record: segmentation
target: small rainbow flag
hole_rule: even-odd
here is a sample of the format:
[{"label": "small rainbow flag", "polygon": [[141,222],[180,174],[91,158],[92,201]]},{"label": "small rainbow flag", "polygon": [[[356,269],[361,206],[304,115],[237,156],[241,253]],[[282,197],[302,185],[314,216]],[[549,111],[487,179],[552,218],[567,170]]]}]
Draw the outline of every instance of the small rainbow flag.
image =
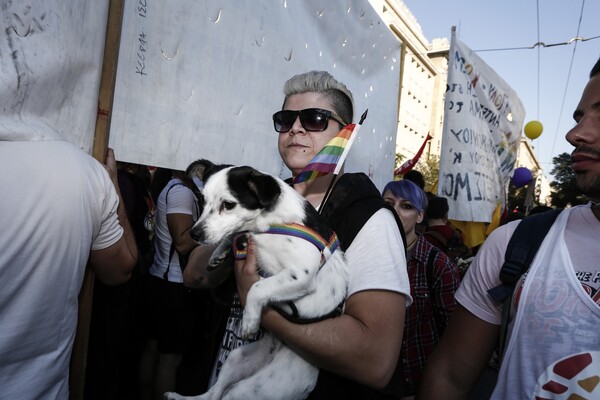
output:
[{"label": "small rainbow flag", "polygon": [[362,115],[358,124],[347,124],[335,137],[331,139],[301,172],[293,179],[293,184],[312,181],[318,177],[331,173],[337,175],[341,169],[358,131],[363,122],[366,118],[368,113],[368,108]]},{"label": "small rainbow flag", "polygon": [[[328,174],[339,172],[343,163],[345,156],[354,138],[356,124],[348,124],[334,137],[330,140],[310,162],[293,180],[293,184],[312,181],[318,177]],[[340,167],[337,172],[334,172],[339,163]],[[341,164],[339,159],[342,159]]]}]

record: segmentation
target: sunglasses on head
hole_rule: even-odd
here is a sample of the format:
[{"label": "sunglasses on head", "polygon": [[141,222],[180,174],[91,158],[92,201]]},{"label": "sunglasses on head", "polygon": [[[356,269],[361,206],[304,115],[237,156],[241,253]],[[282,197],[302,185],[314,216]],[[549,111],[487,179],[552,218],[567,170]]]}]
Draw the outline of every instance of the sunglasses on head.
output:
[{"label": "sunglasses on head", "polygon": [[301,125],[306,131],[315,132],[327,130],[329,118],[345,126],[347,124],[336,114],[327,110],[316,108],[310,108],[298,111],[288,110],[283,110],[273,114],[273,118],[274,128],[277,132],[281,133],[289,131],[292,127],[297,117],[299,117]]}]

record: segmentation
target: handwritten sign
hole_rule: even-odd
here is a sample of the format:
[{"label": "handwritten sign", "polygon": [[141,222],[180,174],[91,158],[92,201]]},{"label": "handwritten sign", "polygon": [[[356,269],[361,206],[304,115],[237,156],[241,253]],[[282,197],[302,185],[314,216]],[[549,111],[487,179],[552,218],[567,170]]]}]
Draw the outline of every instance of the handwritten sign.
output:
[{"label": "handwritten sign", "polygon": [[62,0],[20,0],[16,1],[3,1],[0,10],[1,24],[0,55],[0,135],[0,140],[22,140],[26,138],[44,139],[61,138],[72,143],[86,152],[91,152],[98,109],[98,96],[108,12],[108,2],[90,0],[78,2]]},{"label": "handwritten sign", "polygon": [[[125,0],[109,146],[114,147],[118,160],[181,169],[200,157],[232,164],[246,164],[283,177],[290,172],[282,165],[277,149],[277,135],[272,126],[272,114],[282,107],[284,82],[293,75],[311,70],[328,70],[354,93],[356,117],[369,108],[369,116],[363,125],[348,158],[346,171],[362,171],[368,174],[380,188],[391,179],[394,165],[398,109],[400,44],[367,0],[330,1],[326,0],[283,1],[193,0],[166,1]],[[89,153],[93,142],[96,117],[108,119],[109,110],[98,110],[98,96],[108,13],[108,1],[20,0],[6,3],[0,10],[4,40],[0,40],[0,124],[0,139],[16,140],[34,134],[39,138],[62,137]]]},{"label": "handwritten sign", "polygon": [[525,112],[522,104],[516,93],[482,60],[463,43],[458,40],[453,32],[449,57],[442,145],[438,186],[438,195],[446,197],[450,203],[449,219],[463,221],[490,222],[492,214],[497,205],[503,203],[505,191],[515,164]]},{"label": "handwritten sign", "polygon": [[218,163],[245,164],[284,177],[290,174],[282,163],[277,150],[277,135],[272,126],[272,114],[282,108],[284,82],[295,74],[313,70],[326,70],[348,86],[355,96],[355,120],[368,108],[370,112],[349,155],[346,171],[362,171],[369,174],[380,188],[391,179],[394,165],[398,98],[400,45],[367,0],[352,0],[344,2],[321,0],[286,1],[258,0],[249,1],[225,0],[154,2],[143,0],[127,0],[125,6],[110,142],[121,159],[132,162],[182,169],[197,158],[206,158]]}]

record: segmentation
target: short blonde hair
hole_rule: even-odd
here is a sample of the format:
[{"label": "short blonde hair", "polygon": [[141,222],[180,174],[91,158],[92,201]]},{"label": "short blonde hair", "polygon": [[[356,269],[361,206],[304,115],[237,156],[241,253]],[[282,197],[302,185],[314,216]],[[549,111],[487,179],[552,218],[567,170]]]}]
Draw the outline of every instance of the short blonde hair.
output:
[{"label": "short blonde hair", "polygon": [[352,94],[344,84],[336,80],[331,74],[326,71],[310,71],[302,74],[295,75],[286,82],[284,88],[285,102],[291,95],[311,92],[322,93],[329,97],[334,107],[333,111],[337,114],[347,123],[351,123],[353,119],[353,98]]}]

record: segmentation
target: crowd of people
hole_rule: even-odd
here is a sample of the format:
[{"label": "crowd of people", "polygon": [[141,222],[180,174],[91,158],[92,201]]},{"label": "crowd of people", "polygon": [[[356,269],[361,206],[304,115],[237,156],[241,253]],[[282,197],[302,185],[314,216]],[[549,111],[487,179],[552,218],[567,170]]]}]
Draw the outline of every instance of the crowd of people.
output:
[{"label": "crowd of people", "polygon": [[[498,349],[503,306],[487,294],[501,283],[500,272],[508,242],[519,221],[500,226],[485,240],[464,276],[451,249],[461,243],[461,236],[448,221],[448,201],[425,191],[413,177],[389,182],[380,192],[364,173],[327,174],[310,181],[289,184],[321,213],[337,234],[351,271],[342,315],[306,324],[294,323],[269,307],[262,313],[261,326],[320,369],[318,382],[307,398],[424,399],[469,398],[496,351],[502,353],[502,366],[490,388],[493,399],[547,397],[556,391],[598,393],[585,377],[600,376],[599,248],[593,244],[600,230],[600,59],[574,112],[575,125],[565,136],[574,147],[572,163],[579,188],[592,202],[562,210],[526,274],[519,278],[510,310],[508,345]],[[157,171],[152,175],[146,166],[118,163],[111,149],[103,165],[56,136],[32,135],[31,140],[8,140],[0,130],[0,160],[13,167],[13,173],[0,175],[0,185],[8,189],[0,212],[4,228],[0,232],[0,398],[68,399],[69,360],[77,321],[77,298],[87,263],[97,276],[88,353],[86,398],[160,399],[167,390],[189,395],[204,393],[216,380],[229,352],[260,337],[241,338],[240,320],[250,287],[260,279],[254,245],[250,239],[245,259],[236,261],[232,273],[217,276],[206,267],[213,248],[195,243],[188,232],[202,212],[199,189],[182,171]],[[354,121],[352,92],[326,71],[312,71],[291,77],[284,85],[282,110],[273,116],[279,155],[295,177],[345,124]],[[40,170],[38,160],[45,159],[45,170]],[[60,174],[62,180],[47,179]]]}]

